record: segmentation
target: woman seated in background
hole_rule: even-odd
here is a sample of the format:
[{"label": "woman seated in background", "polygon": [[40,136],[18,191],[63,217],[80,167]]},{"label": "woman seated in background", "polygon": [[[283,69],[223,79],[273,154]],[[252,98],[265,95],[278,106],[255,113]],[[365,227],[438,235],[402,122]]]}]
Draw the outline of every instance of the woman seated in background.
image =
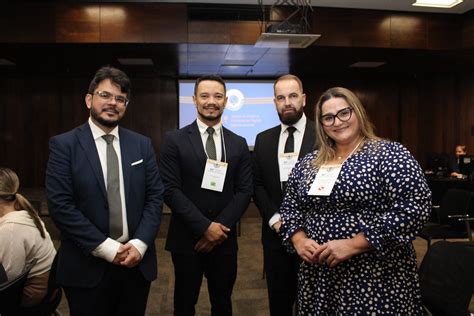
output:
[{"label": "woman seated in background", "polygon": [[431,193],[419,164],[402,144],[381,139],[374,134],[372,126],[360,101],[352,92],[344,88],[335,87],[328,90],[322,95],[316,106],[316,139],[321,148],[302,158],[292,170],[287,186],[287,190],[280,211],[282,222],[280,234],[285,244],[296,251],[302,260],[298,274],[298,313],[304,315],[422,315],[422,307],[415,252],[412,242],[429,217],[431,210]]},{"label": "woman seated in background", "polygon": [[461,173],[459,165],[459,160],[462,158],[460,157],[466,155],[466,145],[457,145],[455,148],[455,153],[454,157],[450,160],[450,166],[451,171],[450,175],[454,177],[458,177],[458,178],[462,177],[462,173]]},{"label": "woman seated in background", "polygon": [[27,278],[27,281],[23,291],[22,306],[26,307],[36,305],[40,303],[47,293],[48,287],[49,272],[56,252],[49,234],[46,230],[44,225],[36,211],[25,197],[18,193],[19,185],[19,179],[15,172],[7,168],[0,168],[0,260],[6,272],[8,280],[12,280],[23,272],[25,267],[29,265],[34,259],[37,259],[36,263],[32,268]]}]

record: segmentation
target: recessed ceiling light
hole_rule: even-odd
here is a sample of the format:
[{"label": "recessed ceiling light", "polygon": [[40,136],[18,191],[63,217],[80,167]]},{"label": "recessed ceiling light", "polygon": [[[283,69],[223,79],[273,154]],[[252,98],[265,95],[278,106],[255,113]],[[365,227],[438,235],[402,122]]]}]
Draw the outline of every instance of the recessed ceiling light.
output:
[{"label": "recessed ceiling light", "polygon": [[411,5],[416,6],[431,7],[442,8],[451,8],[463,2],[463,0],[415,0],[417,1]]},{"label": "recessed ceiling light", "polygon": [[383,65],[387,62],[383,62],[365,61],[359,61],[361,62],[357,62],[351,65],[350,66],[350,67],[357,68],[375,68]]},{"label": "recessed ceiling light", "polygon": [[129,65],[148,66],[152,66],[153,64],[153,63],[152,59],[148,58],[118,58],[118,61],[123,65]]}]

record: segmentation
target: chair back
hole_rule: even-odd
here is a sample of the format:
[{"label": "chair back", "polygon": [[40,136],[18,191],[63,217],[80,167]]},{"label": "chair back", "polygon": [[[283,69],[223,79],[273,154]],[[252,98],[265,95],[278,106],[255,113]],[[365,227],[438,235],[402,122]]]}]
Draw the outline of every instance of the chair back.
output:
[{"label": "chair back", "polygon": [[5,316],[10,316],[19,315],[21,301],[23,289],[25,284],[27,280],[28,275],[31,270],[31,268],[35,265],[37,260],[35,259],[29,264],[25,268],[23,272],[18,276],[12,280],[0,285],[0,315]]},{"label": "chair back", "polygon": [[438,212],[438,217],[441,224],[447,224],[463,228],[465,224],[463,222],[456,219],[450,219],[449,216],[456,215],[462,215],[471,214],[472,204],[474,200],[474,193],[470,191],[459,189],[449,189],[445,194],[443,198],[441,206]]},{"label": "chair back", "polygon": [[1,262],[0,264],[0,285],[7,282],[8,280],[5,269],[4,268]]},{"label": "chair back", "polygon": [[440,241],[435,243],[430,247],[423,260],[419,269],[421,289],[423,305],[434,315],[456,316],[469,315],[469,305],[471,297],[474,292],[474,243],[470,242],[454,242]]}]

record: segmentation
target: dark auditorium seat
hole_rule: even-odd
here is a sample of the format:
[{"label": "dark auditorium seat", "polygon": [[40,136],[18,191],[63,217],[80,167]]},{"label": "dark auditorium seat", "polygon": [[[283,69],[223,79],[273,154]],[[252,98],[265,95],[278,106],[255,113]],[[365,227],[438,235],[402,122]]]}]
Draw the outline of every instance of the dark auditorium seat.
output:
[{"label": "dark auditorium seat", "polygon": [[0,285],[1,285],[6,282],[7,282],[8,279],[4,268],[2,264],[0,262]]},{"label": "dark auditorium seat", "polygon": [[28,275],[32,267],[37,263],[35,259],[31,264],[29,264],[19,276],[12,280],[0,285],[0,315],[5,316],[10,316],[19,315],[20,309],[20,305],[24,286],[27,280]]},{"label": "dark auditorium seat", "polygon": [[458,189],[449,189],[443,197],[441,205],[438,207],[434,207],[436,214],[437,222],[428,222],[418,236],[426,240],[429,248],[433,239],[468,239],[472,242],[472,234],[469,222],[473,220],[473,212],[474,192]]},{"label": "dark auditorium seat", "polygon": [[470,242],[455,242],[439,241],[432,245],[425,256],[420,266],[419,272],[423,306],[433,315],[454,316],[471,315],[468,310],[471,298],[474,293],[474,243]]}]

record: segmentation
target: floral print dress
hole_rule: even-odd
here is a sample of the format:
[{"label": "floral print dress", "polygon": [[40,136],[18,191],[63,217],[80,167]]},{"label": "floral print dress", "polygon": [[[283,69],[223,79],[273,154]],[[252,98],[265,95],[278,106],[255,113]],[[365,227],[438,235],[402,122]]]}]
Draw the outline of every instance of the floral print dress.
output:
[{"label": "floral print dress", "polygon": [[370,140],[365,142],[362,148],[347,159],[329,196],[311,196],[307,194],[318,171],[313,165],[317,151],[308,154],[299,161],[293,170],[287,185],[287,191],[280,211],[283,224],[280,229],[280,235],[290,251],[294,251],[290,238],[299,229],[303,228],[307,236],[320,244],[333,240],[350,238],[362,231],[374,250],[354,256],[332,268],[325,265],[301,263],[298,279],[298,310],[301,315],[422,315],[421,299],[415,254],[412,241],[428,219],[431,211],[431,194],[420,166],[407,149],[398,143],[381,140]]}]

